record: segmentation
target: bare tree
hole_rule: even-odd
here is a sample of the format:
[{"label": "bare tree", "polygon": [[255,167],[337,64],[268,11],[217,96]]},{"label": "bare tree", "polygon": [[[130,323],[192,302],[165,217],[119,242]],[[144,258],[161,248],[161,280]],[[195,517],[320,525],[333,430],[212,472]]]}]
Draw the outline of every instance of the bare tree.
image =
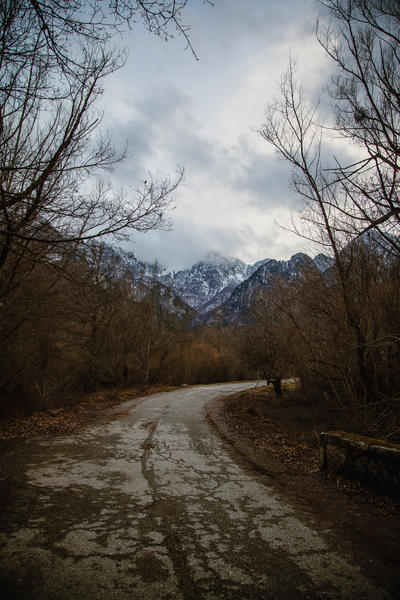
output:
[{"label": "bare tree", "polygon": [[[319,104],[310,102],[297,82],[293,60],[281,82],[280,97],[269,106],[260,133],[293,168],[293,186],[306,202],[302,215],[307,228],[301,234],[323,243],[334,254],[335,264],[330,276],[336,284],[343,307],[343,327],[347,329],[348,364],[352,365],[351,384],[365,405],[382,400],[386,394],[396,394],[396,385],[387,392],[388,375],[380,369],[379,354],[385,356],[388,345],[395,356],[398,346],[398,330],[382,326],[385,321],[387,280],[377,275],[380,261],[386,269],[394,269],[400,255],[399,239],[399,155],[398,142],[400,109],[398,87],[400,71],[400,25],[398,3],[384,0],[320,0],[330,10],[335,22],[326,29],[317,28],[318,39],[337,66],[337,73],[328,90],[334,101],[335,123],[329,127],[320,121]],[[332,131],[350,141],[359,152],[360,159],[355,164],[346,164],[336,156],[328,156]],[[383,302],[373,310],[370,299],[379,300]],[[371,310],[379,311],[381,321],[372,316]],[[341,370],[339,365],[333,365],[337,375]],[[371,242],[365,242],[367,233],[371,235]],[[388,251],[395,255],[394,260],[387,256]]]},{"label": "bare tree", "polygon": [[335,195],[332,205],[336,212],[337,226],[350,233],[352,237],[374,230],[378,232],[380,239],[398,255],[400,254],[399,229],[400,221],[399,180],[399,160],[400,102],[399,89],[400,67],[400,13],[398,1],[392,0],[320,0],[329,10],[333,20],[328,28],[317,27],[317,36],[320,43],[337,68],[329,90],[336,112],[335,131],[358,146],[361,152],[361,159],[354,164],[344,164],[338,160],[336,166],[332,170],[339,184],[340,192]]},{"label": "bare tree", "polygon": [[[377,232],[382,243],[396,254],[400,255],[399,228],[400,224],[399,175],[399,156],[400,102],[398,88],[400,73],[400,17],[398,2],[391,0],[319,0],[329,11],[333,19],[328,27],[317,25],[317,38],[327,54],[336,66],[336,73],[327,89],[333,104],[335,121],[329,126],[319,121],[318,104],[311,106],[296,82],[292,63],[281,87],[281,97],[286,105],[271,106],[267,117],[269,132],[264,126],[261,132],[267,139],[271,133],[276,141],[279,127],[284,129],[286,151],[295,149],[287,146],[288,136],[294,135],[292,141],[304,146],[296,149],[296,178],[300,171],[306,179],[295,181],[295,188],[308,199],[307,187],[312,182],[299,165],[305,158],[313,171],[314,179],[318,189],[323,190],[325,211],[329,218],[331,233],[345,241],[371,231]],[[321,163],[321,143],[327,139],[329,132],[349,140],[359,155],[359,159],[349,165],[336,154],[327,162]],[[299,125],[303,132],[299,138]]]},{"label": "bare tree", "polygon": [[144,231],[169,225],[164,213],[171,203],[171,195],[182,180],[183,172],[180,168],[175,179],[156,182],[149,177],[141,188],[115,193],[107,183],[98,179],[101,172],[110,171],[125,154],[116,150],[108,135],[99,131],[101,116],[94,105],[101,92],[103,79],[123,64],[124,53],[112,51],[110,43],[114,35],[126,24],[131,25],[140,20],[148,30],[158,35],[172,36],[175,30],[185,37],[189,45],[188,30],[182,23],[181,14],[187,2],[115,0],[109,2],[74,0],[5,0],[0,7],[0,266],[5,282],[14,279],[23,258],[30,256],[34,264],[62,247],[109,234],[125,237],[130,230]]},{"label": "bare tree", "polygon": [[335,258],[335,268],[344,303],[346,320],[354,332],[355,340],[355,347],[361,379],[363,383],[363,394],[366,399],[372,395],[372,384],[367,360],[368,346],[359,316],[359,312],[353,300],[353,288],[349,275],[351,263],[348,253],[343,252],[344,242],[349,240],[343,236],[343,228],[341,224],[341,216],[337,214],[337,196],[339,183],[334,179],[330,179],[326,174],[321,163],[321,144],[322,128],[315,120],[317,108],[309,104],[296,82],[292,63],[281,83],[281,99],[269,108],[264,125],[260,131],[262,137],[276,148],[280,155],[293,165],[293,183],[295,188],[306,201],[307,210],[302,214],[310,229],[310,235],[317,234],[325,245],[330,248]]}]

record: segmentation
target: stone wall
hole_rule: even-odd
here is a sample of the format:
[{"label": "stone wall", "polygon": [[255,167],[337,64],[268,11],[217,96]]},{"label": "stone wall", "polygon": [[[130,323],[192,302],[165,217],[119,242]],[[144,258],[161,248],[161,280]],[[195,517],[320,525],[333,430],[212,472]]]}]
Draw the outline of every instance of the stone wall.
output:
[{"label": "stone wall", "polygon": [[400,496],[400,446],[358,435],[339,431],[339,432],[320,433],[320,467],[322,471],[328,472],[339,473],[352,480],[358,480],[382,493]]}]

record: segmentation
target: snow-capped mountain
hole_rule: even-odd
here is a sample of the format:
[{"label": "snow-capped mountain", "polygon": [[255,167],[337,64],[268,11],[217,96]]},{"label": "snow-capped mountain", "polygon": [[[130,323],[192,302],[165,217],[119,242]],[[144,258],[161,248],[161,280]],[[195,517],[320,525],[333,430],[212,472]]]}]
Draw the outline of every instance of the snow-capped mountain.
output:
[{"label": "snow-capped mountain", "polygon": [[[269,259],[261,262],[259,267],[245,280],[234,289],[230,297],[221,307],[221,311],[219,311],[226,321],[232,321],[246,313],[260,291],[271,286],[274,280],[278,277],[288,281],[293,280],[300,276],[304,269],[317,270],[321,272],[325,271],[332,264],[331,260],[323,255],[319,255],[313,259],[303,253],[296,253],[288,261]],[[214,317],[210,314],[210,321]]]},{"label": "snow-capped mountain", "polygon": [[[204,259],[193,265],[190,269],[186,269],[170,273],[162,276],[161,280],[164,284],[169,285],[180,295],[183,301],[200,312],[202,312],[222,303],[229,297],[235,287],[245,280],[249,275],[249,266],[238,259],[224,257],[214,252],[207,254]],[[214,305],[209,303],[215,298]]]},{"label": "snow-capped mountain", "polygon": [[200,315],[210,315],[219,307],[223,307],[224,314],[230,319],[245,311],[259,290],[270,285],[274,277],[279,276],[289,280],[294,278],[307,266],[323,272],[332,265],[332,259],[322,254],[318,255],[313,259],[302,253],[295,254],[287,261],[280,261],[268,258],[249,265],[238,259],[225,257],[215,252],[210,252],[201,260],[189,268],[170,272],[159,265],[151,265],[137,259],[133,253],[118,248],[109,250],[118,254],[121,262],[121,268],[135,280],[149,282],[156,280],[171,290],[181,301]]}]

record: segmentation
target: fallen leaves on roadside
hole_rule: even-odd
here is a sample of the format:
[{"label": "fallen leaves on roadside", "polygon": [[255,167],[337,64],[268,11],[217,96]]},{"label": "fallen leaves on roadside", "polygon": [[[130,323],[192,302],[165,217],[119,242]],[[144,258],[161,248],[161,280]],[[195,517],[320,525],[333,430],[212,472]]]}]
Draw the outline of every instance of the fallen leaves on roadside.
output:
[{"label": "fallen leaves on roadside", "polygon": [[318,452],[313,446],[304,442],[299,443],[290,441],[284,433],[280,424],[269,419],[260,416],[243,418],[228,410],[227,414],[233,425],[241,435],[244,435],[253,442],[255,448],[259,451],[268,452],[269,456],[278,460],[286,466],[289,470],[304,474],[317,472],[319,468]]},{"label": "fallen leaves on roadside", "polygon": [[269,400],[272,396],[263,390],[263,414],[256,414],[260,407],[256,404],[260,398],[261,393],[255,394],[250,390],[237,395],[226,398],[222,411],[223,417],[236,432],[237,436],[246,440],[246,444],[251,445],[256,451],[276,460],[285,466],[289,474],[304,476],[312,476],[324,481],[324,488],[333,495],[338,497],[344,494],[353,508],[355,513],[361,507],[368,508],[387,516],[400,515],[400,501],[386,496],[381,496],[357,481],[351,481],[339,475],[329,474],[322,476],[319,467],[319,453],[318,446],[315,442],[315,431],[302,430],[299,425],[294,429],[288,417],[290,410],[289,404],[282,404],[282,416],[275,403],[272,419],[268,412]]},{"label": "fallen leaves on roadside", "polygon": [[[81,426],[97,417],[101,411],[128,400],[162,391],[168,391],[171,387],[161,386],[145,388],[131,388],[121,391],[112,390],[96,392],[86,396],[83,400],[75,405],[42,411],[27,417],[0,422],[0,439],[5,440],[20,438],[27,438],[38,435],[70,434],[78,430]],[[127,416],[127,413],[119,413],[115,417]]]}]

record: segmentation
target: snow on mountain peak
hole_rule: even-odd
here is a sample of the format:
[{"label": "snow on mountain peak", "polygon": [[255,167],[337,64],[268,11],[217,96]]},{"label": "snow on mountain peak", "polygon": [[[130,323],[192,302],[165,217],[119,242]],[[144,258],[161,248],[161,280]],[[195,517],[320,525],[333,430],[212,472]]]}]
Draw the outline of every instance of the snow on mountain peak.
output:
[{"label": "snow on mountain peak", "polygon": [[272,259],[264,259],[250,266],[239,259],[225,256],[213,250],[206,253],[202,259],[189,268],[176,271],[166,271],[162,265],[150,265],[137,259],[133,253],[116,248],[124,263],[133,276],[143,275],[150,280],[155,276],[163,284],[171,288],[185,302],[200,313],[205,312],[227,301],[232,294],[241,293],[238,286],[244,290],[259,285],[266,285],[267,281],[276,272],[291,278],[305,264],[309,262],[322,271],[331,266],[332,259],[321,254],[312,259],[302,253],[295,254],[287,261],[279,261]]}]

